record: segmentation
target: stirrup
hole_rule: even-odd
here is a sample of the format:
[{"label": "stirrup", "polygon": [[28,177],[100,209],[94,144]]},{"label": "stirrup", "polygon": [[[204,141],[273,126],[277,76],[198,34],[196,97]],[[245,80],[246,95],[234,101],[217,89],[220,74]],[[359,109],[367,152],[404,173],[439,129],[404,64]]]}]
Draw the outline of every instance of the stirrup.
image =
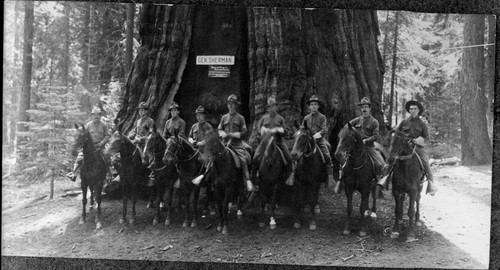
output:
[{"label": "stirrup", "polygon": [[74,182],[75,182],[77,176],[73,172],[69,172],[71,173],[66,174],[66,177],[70,180]]}]

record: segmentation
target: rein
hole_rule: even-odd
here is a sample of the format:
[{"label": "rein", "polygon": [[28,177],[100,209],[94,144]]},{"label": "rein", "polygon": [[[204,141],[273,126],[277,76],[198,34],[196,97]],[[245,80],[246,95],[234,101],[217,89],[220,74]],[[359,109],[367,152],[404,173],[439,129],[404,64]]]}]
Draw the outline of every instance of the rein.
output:
[{"label": "rein", "polygon": [[410,145],[409,147],[412,149],[412,153],[408,155],[399,156],[401,155],[396,156],[396,159],[401,160],[408,160],[412,158],[415,155],[416,151],[416,147],[418,146],[414,146],[413,149]]}]

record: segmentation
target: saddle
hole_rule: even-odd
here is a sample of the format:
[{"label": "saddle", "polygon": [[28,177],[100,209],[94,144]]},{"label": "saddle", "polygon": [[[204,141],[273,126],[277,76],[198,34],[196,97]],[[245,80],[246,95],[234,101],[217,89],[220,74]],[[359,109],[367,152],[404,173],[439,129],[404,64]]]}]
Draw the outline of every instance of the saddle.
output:
[{"label": "saddle", "polygon": [[[241,168],[241,159],[245,157],[247,164],[251,164],[251,156],[247,149],[234,149],[233,147],[229,146],[228,149],[232,156],[234,160],[235,164],[237,168]],[[245,152],[245,153],[243,152],[244,150]]]}]

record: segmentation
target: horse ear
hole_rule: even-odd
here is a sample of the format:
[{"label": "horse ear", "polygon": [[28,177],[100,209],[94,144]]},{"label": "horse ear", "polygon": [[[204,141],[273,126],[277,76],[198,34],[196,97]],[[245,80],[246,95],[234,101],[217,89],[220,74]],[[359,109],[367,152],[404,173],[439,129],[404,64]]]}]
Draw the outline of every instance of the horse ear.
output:
[{"label": "horse ear", "polygon": [[74,126],[76,130],[77,129],[78,131],[78,126],[75,122]]},{"label": "horse ear", "polygon": [[353,130],[352,129],[353,127],[351,123],[349,121],[347,124],[349,129]]},{"label": "horse ear", "polygon": [[307,130],[308,130],[308,126],[307,121],[304,121],[304,129]]},{"label": "horse ear", "polygon": [[85,130],[85,126],[82,124],[81,123],[82,130]]},{"label": "horse ear", "polygon": [[154,122],[152,125],[152,130],[155,134],[157,132],[156,125]]}]

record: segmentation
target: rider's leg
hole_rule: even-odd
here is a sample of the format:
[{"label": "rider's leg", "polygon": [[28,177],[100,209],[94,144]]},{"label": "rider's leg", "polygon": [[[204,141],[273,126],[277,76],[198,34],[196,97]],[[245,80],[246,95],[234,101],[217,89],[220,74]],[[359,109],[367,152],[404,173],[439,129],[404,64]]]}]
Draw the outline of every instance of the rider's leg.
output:
[{"label": "rider's leg", "polygon": [[423,148],[424,147],[418,147],[418,145],[416,151],[420,158],[421,158],[423,167],[424,167],[425,173],[427,177],[428,183],[426,194],[431,194],[429,195],[434,196],[437,191],[437,188],[434,182],[432,171],[429,164],[428,157]]},{"label": "rider's leg", "polygon": [[333,166],[329,150],[325,139],[321,139],[317,141],[317,143],[325,158],[325,162],[327,166],[328,182],[328,187],[332,187],[336,185],[336,181],[334,180],[333,173]]}]

